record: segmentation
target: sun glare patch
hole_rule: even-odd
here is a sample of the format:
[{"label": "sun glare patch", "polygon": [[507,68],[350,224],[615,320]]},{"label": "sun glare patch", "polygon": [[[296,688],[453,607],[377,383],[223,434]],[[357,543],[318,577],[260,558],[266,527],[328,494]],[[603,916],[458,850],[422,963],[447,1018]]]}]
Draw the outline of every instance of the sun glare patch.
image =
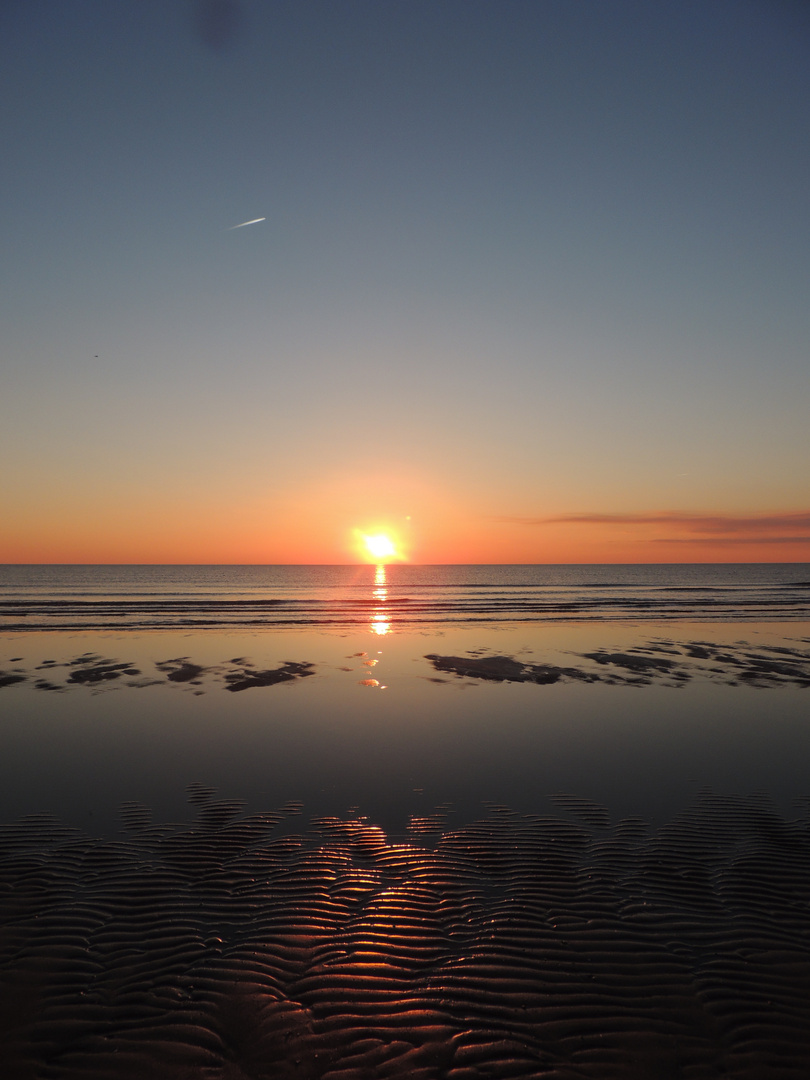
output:
[{"label": "sun glare patch", "polygon": [[397,553],[395,545],[389,536],[383,533],[368,535],[363,535],[363,542],[366,550],[369,555],[376,560],[383,560],[389,558],[395,557]]}]

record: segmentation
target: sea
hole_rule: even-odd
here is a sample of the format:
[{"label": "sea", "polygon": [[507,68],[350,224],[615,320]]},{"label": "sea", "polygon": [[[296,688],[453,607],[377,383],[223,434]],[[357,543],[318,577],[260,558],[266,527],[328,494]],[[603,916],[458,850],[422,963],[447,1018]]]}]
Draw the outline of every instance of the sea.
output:
[{"label": "sea", "polygon": [[391,631],[423,627],[501,623],[534,623],[549,620],[687,620],[696,621],[807,620],[810,616],[810,564],[560,565],[391,565],[306,566],[0,565],[0,630],[71,630],[203,628],[210,629],[309,627],[352,627],[385,622]]}]

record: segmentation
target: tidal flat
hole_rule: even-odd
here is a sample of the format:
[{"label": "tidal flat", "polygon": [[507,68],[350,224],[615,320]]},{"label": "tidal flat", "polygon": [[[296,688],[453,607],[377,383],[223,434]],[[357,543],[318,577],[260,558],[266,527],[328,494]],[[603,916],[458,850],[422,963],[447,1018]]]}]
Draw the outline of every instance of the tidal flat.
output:
[{"label": "tidal flat", "polygon": [[4,744],[0,767],[0,1017],[5,1075],[26,1077],[157,1076],[263,1077],[684,1076],[805,1076],[810,1057],[804,1013],[810,966],[810,708],[810,643],[804,624],[668,622],[475,626],[386,634],[358,631],[13,633],[0,638],[0,712]]},{"label": "tidal flat", "polygon": [[0,763],[0,821],[46,811],[74,825],[113,835],[121,800],[142,801],[173,820],[185,812],[186,785],[202,782],[256,811],[294,798],[318,814],[358,807],[394,832],[424,806],[452,804],[468,821],[488,800],[535,813],[550,793],[566,791],[604,803],[613,816],[632,814],[661,824],[703,788],[738,795],[767,791],[785,813],[807,787],[810,644],[801,624],[692,624],[668,622],[479,627],[387,634],[323,631],[53,633],[12,634],[0,639],[0,707],[6,751]]}]

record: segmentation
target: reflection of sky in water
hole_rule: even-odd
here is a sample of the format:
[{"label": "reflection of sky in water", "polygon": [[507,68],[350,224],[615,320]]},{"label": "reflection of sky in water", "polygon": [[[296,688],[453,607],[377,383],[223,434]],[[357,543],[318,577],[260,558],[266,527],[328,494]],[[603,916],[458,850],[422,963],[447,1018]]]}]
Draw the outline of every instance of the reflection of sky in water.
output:
[{"label": "reflection of sky in water", "polygon": [[[574,653],[600,647],[627,648],[651,636],[650,626],[597,624],[484,628],[380,636],[373,623],[366,633],[326,634],[305,631],[233,634],[14,635],[2,642],[0,667],[8,669],[10,657],[23,657],[27,666],[90,652],[138,665],[149,685],[126,686],[126,679],[54,693],[34,690],[29,682],[0,690],[5,750],[0,762],[0,821],[44,809],[93,829],[111,829],[120,801],[132,799],[154,806],[157,820],[185,816],[185,785],[201,781],[258,809],[301,798],[310,812],[341,813],[353,805],[387,828],[401,829],[409,815],[449,801],[466,820],[480,812],[482,799],[503,803],[524,811],[548,812],[545,796],[563,790],[603,803],[617,816],[669,817],[705,785],[727,793],[771,792],[789,814],[789,799],[805,793],[810,734],[806,721],[807,691],[792,687],[767,690],[695,680],[683,687],[490,682],[436,673],[425,654],[463,655],[482,651],[570,665]],[[257,669],[277,668],[286,662],[313,663],[315,675],[230,694],[216,672],[235,659],[249,659]],[[660,632],[730,644],[741,639],[778,642],[782,628],[682,626],[676,634],[670,622]],[[206,670],[194,683],[153,683],[157,663],[186,657]],[[372,673],[387,693],[372,693],[358,684]]]}]

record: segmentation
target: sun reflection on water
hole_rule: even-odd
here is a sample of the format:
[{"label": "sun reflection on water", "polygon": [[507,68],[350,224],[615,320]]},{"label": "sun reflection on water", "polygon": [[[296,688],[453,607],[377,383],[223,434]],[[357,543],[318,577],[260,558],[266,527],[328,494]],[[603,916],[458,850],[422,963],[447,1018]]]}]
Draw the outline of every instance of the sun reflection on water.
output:
[{"label": "sun reflection on water", "polygon": [[373,595],[374,605],[370,627],[373,633],[381,636],[391,632],[391,627],[386,606],[388,595],[386,568],[385,564],[377,564],[375,570],[375,574]]}]

